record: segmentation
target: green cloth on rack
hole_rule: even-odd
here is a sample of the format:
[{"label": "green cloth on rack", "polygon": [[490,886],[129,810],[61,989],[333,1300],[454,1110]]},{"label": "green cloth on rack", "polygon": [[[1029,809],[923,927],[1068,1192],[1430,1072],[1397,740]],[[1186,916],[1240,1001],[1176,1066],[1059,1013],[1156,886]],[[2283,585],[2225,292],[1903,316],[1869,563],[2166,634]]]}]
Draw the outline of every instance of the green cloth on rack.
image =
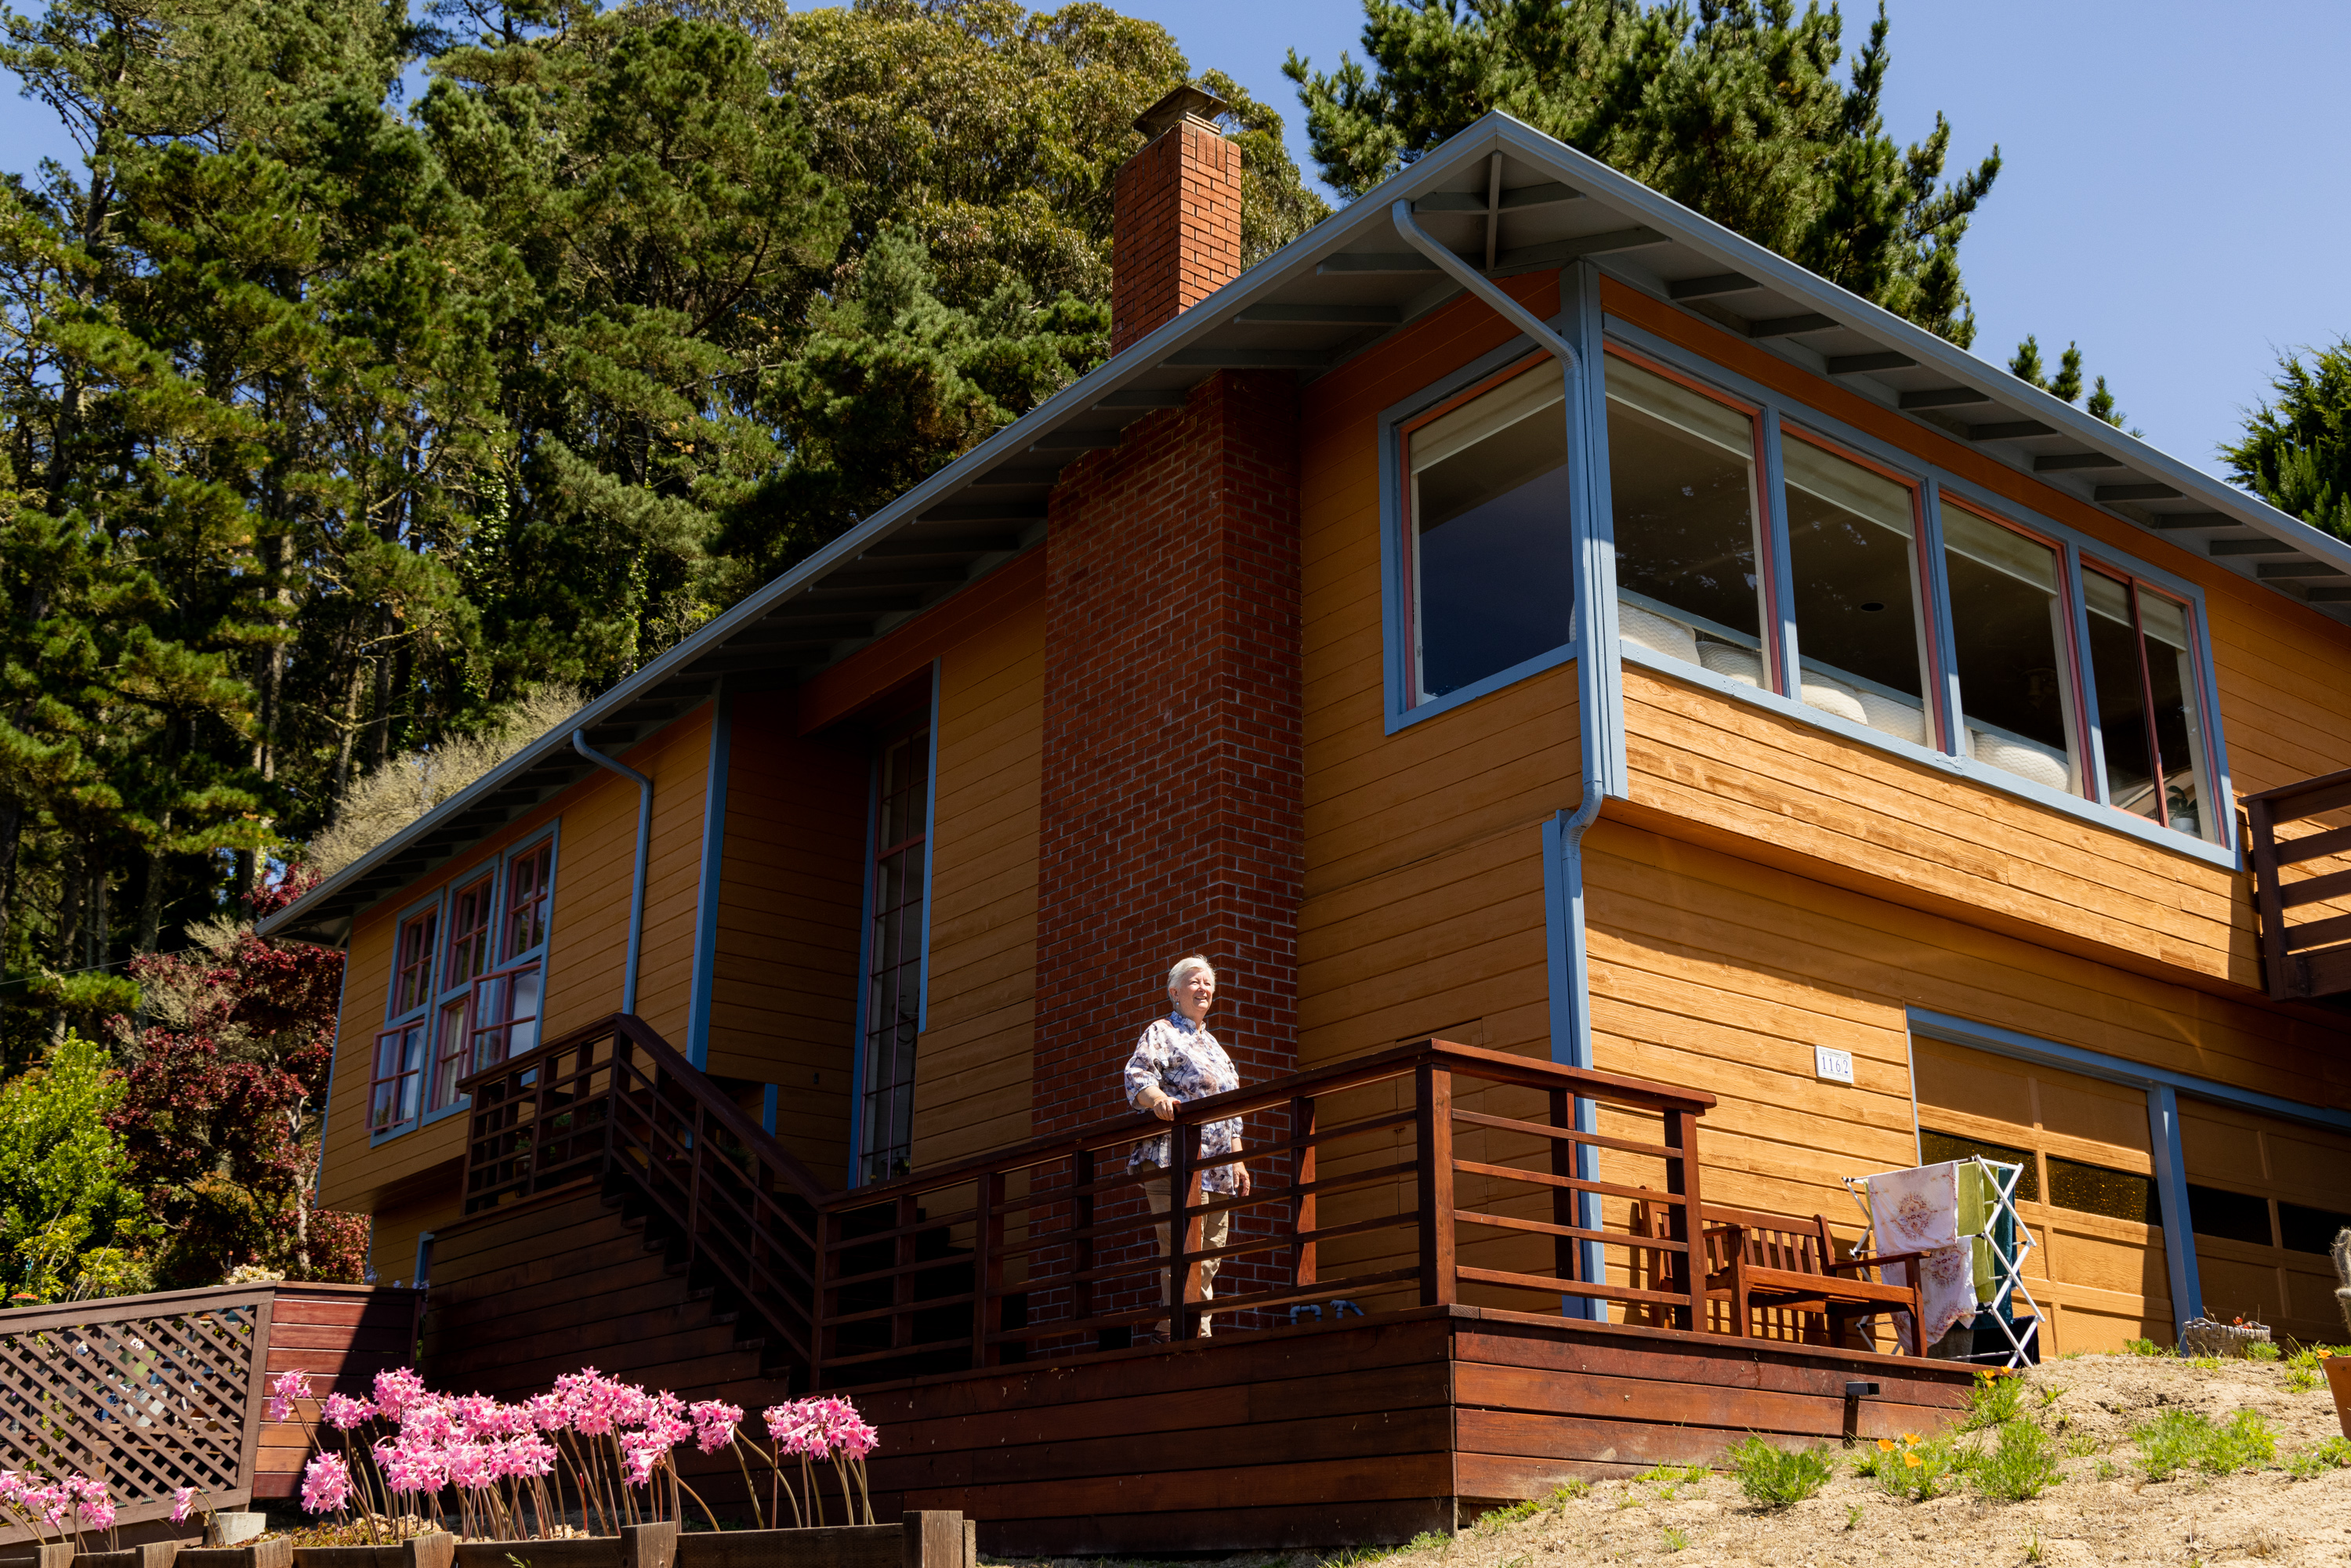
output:
[{"label": "green cloth on rack", "polygon": [[1985,1165],[1970,1159],[1957,1166],[1957,1231],[1962,1238],[1973,1238],[1970,1246],[1976,1301],[1980,1305],[1993,1300],[1995,1267],[1991,1243],[1985,1235],[1998,1208],[1998,1188],[1993,1175]]}]

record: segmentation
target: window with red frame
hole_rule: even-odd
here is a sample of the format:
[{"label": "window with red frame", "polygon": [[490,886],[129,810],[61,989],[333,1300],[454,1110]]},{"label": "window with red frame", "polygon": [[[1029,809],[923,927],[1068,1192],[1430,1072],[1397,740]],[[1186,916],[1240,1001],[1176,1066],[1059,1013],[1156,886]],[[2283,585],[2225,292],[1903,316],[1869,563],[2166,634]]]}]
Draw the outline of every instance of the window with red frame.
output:
[{"label": "window with red frame", "polygon": [[478,976],[474,981],[465,1024],[470,1046],[466,1071],[478,1071],[531,1051],[537,1046],[543,996],[543,957],[549,925],[553,844],[550,839],[516,854],[507,862],[498,967]]},{"label": "window with red frame", "polygon": [[391,1025],[377,1035],[371,1072],[370,1123],[371,1132],[385,1132],[414,1121],[418,1117],[428,1032],[424,1013],[431,998],[440,911],[435,906],[401,922],[395,936],[392,981],[386,1005]]},{"label": "window with red frame", "polygon": [[2210,837],[2205,803],[2207,793],[2204,727],[2198,701],[2198,657],[2189,606],[2115,569],[2085,560],[2082,574],[2088,634],[2087,664],[2097,706],[2105,790],[2110,805],[2194,836]]},{"label": "window with red frame", "polygon": [[496,877],[486,873],[460,889],[450,902],[441,986],[434,1027],[434,1067],[425,1095],[426,1110],[441,1110],[457,1101],[456,1082],[466,1075],[469,1041],[467,1014],[473,982],[490,967],[495,911],[493,898]]}]

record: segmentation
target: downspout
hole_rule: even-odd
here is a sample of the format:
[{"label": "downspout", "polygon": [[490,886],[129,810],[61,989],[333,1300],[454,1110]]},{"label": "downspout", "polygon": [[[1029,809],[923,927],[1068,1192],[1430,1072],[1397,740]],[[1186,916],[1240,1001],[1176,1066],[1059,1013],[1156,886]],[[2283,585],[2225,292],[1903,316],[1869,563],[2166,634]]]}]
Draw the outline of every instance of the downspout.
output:
[{"label": "downspout", "polygon": [[650,778],[611,758],[596,751],[588,746],[584,729],[575,729],[572,737],[573,749],[583,758],[634,782],[639,787],[640,798],[629,930],[621,1011],[633,1015],[636,1011],[644,900],[649,857],[653,788]]},{"label": "downspout", "polygon": [[[1599,813],[1608,788],[1604,764],[1606,686],[1602,679],[1597,617],[1586,616],[1579,658],[1580,801],[1573,813],[1562,810],[1544,828],[1546,924],[1550,930],[1552,1055],[1561,1064],[1590,1070],[1593,1058],[1581,840]],[[1582,364],[1574,347],[1551,327],[1426,233],[1414,217],[1409,201],[1398,198],[1391,206],[1391,219],[1401,237],[1472,294],[1485,302],[1559,362],[1563,378],[1563,417],[1569,421],[1570,452],[1585,452],[1573,423],[1583,402],[1577,393]],[[1601,1244],[1583,1240],[1578,1244],[1582,1276],[1585,1281],[1605,1281]],[[1584,1228],[1602,1228],[1596,1195],[1578,1193],[1579,1222]],[[1579,1144],[1576,1155],[1577,1174],[1584,1180],[1598,1180],[1596,1148]],[[1562,1311],[1571,1317],[1595,1317],[1601,1303],[1590,1298],[1565,1297]],[[1581,1097],[1573,1104],[1578,1130],[1597,1133],[1596,1105]],[[1579,569],[1579,586],[1591,574]]]}]

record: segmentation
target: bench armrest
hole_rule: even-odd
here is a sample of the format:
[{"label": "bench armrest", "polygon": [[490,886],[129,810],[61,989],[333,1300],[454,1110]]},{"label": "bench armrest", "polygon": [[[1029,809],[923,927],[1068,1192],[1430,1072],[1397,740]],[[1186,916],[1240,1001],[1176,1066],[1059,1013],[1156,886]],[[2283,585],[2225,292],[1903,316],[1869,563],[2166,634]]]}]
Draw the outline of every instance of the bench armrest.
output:
[{"label": "bench armrest", "polygon": [[1928,1256],[1927,1252],[1915,1250],[1907,1252],[1859,1256],[1830,1264],[1827,1270],[1832,1273],[1869,1267],[1880,1267],[1891,1263],[1907,1262]]}]

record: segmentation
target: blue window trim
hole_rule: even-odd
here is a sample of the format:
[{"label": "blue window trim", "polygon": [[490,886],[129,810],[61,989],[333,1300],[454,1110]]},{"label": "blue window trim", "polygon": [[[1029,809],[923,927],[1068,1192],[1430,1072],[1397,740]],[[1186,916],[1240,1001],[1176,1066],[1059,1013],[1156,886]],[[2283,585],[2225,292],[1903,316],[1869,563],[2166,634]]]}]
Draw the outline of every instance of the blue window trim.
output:
[{"label": "blue window trim", "polygon": [[[2104,801],[2050,789],[1948,750],[1907,742],[1757,687],[1742,685],[1631,644],[1621,653],[1634,663],[1780,712],[1902,757],[2232,872],[2241,869],[2241,847],[2236,844],[2232,790],[2210,650],[2205,596],[2200,587],[1934,465],[1928,460],[1849,426],[1628,323],[1610,318],[1606,338],[1766,409],[1766,417],[1827,438],[1905,476],[1920,487],[1922,523],[1920,545],[1936,615],[1936,668],[1927,683],[1943,694],[1937,727],[1945,747],[1956,745],[1958,682],[1949,610],[1949,596],[1940,549],[1940,506],[1944,494],[1996,517],[2007,516],[2059,542],[2064,552],[2077,648],[2086,648],[2085,611],[2078,586],[2083,556],[2104,562],[2179,599],[2188,606],[2217,841],[2194,839],[2161,824],[2117,810]],[[1784,497],[1775,467],[1771,484],[1775,549],[1786,559]],[[2104,793],[2102,758],[2093,754],[2084,764],[2101,797]],[[1792,612],[1782,589],[1782,636],[1793,644]],[[2095,754],[2099,737],[2093,709],[2087,715]],[[1777,465],[1777,443],[1766,441],[1767,458]]]},{"label": "blue window trim", "polygon": [[[1414,638],[1405,620],[1406,563],[1402,535],[1403,479],[1398,426],[1437,403],[1509,367],[1527,362],[1538,375],[1551,357],[1520,334],[1381,412],[1378,420],[1382,615],[1386,655],[1383,661],[1386,734],[1393,735],[1409,726],[1458,707],[1530,676],[1576,659],[1580,631],[1571,612],[1567,635],[1558,646],[1456,690],[1416,705],[1412,703]],[[1562,276],[1562,309],[1547,323],[1573,343],[1579,338],[1577,297]],[[1571,547],[1587,532],[1575,513],[1587,510],[1572,472],[1570,478]],[[1583,432],[1572,424],[1569,436],[1572,465]],[[1562,419],[1575,419],[1580,410],[1566,409]],[[1579,569],[1585,565],[1588,550],[1576,559]]]},{"label": "blue window trim", "polygon": [[[877,849],[883,744],[876,742],[869,767],[869,809],[862,859],[862,892],[850,1102],[847,1187],[862,1186],[862,1109],[870,998],[874,881],[873,863]],[[926,720],[930,742],[927,764],[923,925],[918,964],[917,1034],[926,1029],[932,922],[933,873],[935,859],[940,662],[935,658],[930,667],[931,691]],[[888,732],[893,737],[906,732],[895,726]]]},{"label": "blue window trim", "polygon": [[[491,937],[495,944],[505,879],[506,857],[502,854],[492,857],[444,882],[444,894],[451,898],[486,870],[491,886]],[[428,1125],[470,1108],[470,1095],[457,1094],[448,1105],[424,1111],[417,1125]],[[449,999],[436,989],[434,1003],[436,1009]],[[445,928],[440,950],[445,955],[447,947]],[[552,903],[551,894],[552,868],[550,864],[550,931]]]},{"label": "blue window trim", "polygon": [[[2262,1113],[2339,1132],[2351,1131],[2351,1113],[2287,1099],[1912,1006],[1905,1010],[1910,1033],[2141,1089],[2147,1098],[2154,1177],[2160,1190],[2168,1271],[2177,1330],[2203,1310],[2194,1242],[2178,1105],[2180,1095]],[[1913,1067],[1914,1128],[1918,1124]]]}]

